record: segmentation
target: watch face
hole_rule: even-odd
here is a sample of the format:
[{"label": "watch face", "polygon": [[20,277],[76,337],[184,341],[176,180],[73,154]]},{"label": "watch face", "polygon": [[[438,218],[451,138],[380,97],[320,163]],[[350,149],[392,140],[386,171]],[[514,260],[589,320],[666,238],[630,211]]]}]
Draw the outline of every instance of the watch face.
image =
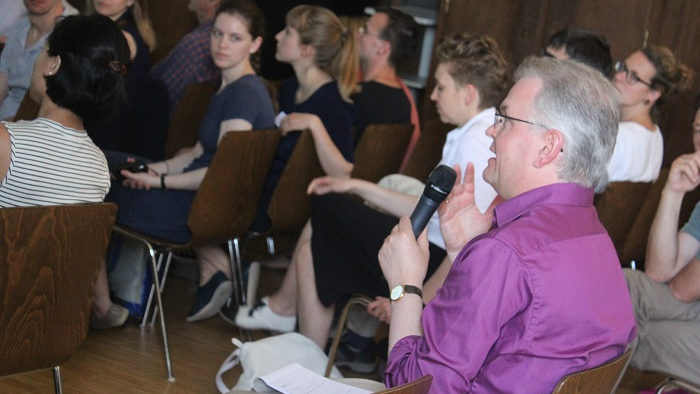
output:
[{"label": "watch face", "polygon": [[390,297],[392,298],[390,299],[395,301],[401,298],[401,297],[404,293],[404,288],[402,285],[398,285],[392,289]]}]

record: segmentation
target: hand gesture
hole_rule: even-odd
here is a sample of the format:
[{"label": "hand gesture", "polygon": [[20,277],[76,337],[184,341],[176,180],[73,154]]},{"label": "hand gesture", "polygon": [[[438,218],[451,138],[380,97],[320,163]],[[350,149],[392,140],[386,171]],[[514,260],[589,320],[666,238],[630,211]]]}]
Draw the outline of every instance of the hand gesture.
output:
[{"label": "hand gesture", "polygon": [[391,289],[398,284],[407,284],[422,287],[427,271],[429,254],[428,247],[427,232],[424,231],[416,240],[412,229],[411,220],[407,217],[403,217],[387,238],[379,252],[379,262],[384,275]]},{"label": "hand gesture", "polygon": [[700,183],[700,151],[690,154],[685,154],[680,156],[674,160],[670,169],[666,186],[675,192],[684,193],[694,190]]},{"label": "hand gesture", "polygon": [[496,204],[501,201],[497,196],[485,213],[481,213],[476,205],[475,199],[474,168],[473,163],[468,163],[464,179],[462,179],[460,165],[455,165],[455,170],[457,174],[457,181],[450,194],[445,201],[438,209],[441,230],[447,251],[452,261],[465,245],[473,238],[488,231],[492,225],[493,210]]},{"label": "hand gesture", "polygon": [[329,193],[346,193],[350,190],[352,179],[348,178],[335,177],[331,176],[325,176],[312,180],[307,189],[307,194],[314,194],[323,195]]},{"label": "hand gesture", "polygon": [[368,313],[382,321],[390,325],[391,313],[391,304],[389,299],[385,297],[377,296],[374,301],[370,302],[367,309]]}]

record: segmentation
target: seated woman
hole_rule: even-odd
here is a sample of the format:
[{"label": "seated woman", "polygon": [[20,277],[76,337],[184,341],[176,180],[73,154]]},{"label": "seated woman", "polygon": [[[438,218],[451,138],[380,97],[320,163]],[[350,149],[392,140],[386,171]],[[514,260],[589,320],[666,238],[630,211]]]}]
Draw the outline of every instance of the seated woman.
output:
[{"label": "seated woman", "polygon": [[[274,114],[272,102],[264,83],[256,74],[250,58],[257,52],[262,42],[264,27],[264,17],[256,5],[248,0],[227,0],[222,2],[217,11],[211,35],[211,50],[215,65],[221,69],[222,85],[211,101],[199,130],[199,140],[195,146],[168,160],[149,164],[149,172],[133,173],[122,169],[121,174],[127,178],[122,184],[115,183],[106,200],[116,202],[119,206],[117,218],[118,223],[145,233],[177,242],[187,242],[191,237],[187,224],[189,210],[198,188],[216,151],[218,143],[226,132],[269,128],[274,126]],[[227,261],[226,253],[218,247],[204,247],[195,250],[201,269],[197,300],[187,319],[196,320],[209,313],[207,307],[212,299],[223,304],[231,293],[232,285],[223,272],[207,270],[207,260]],[[128,311],[110,302],[106,271],[104,266],[97,287],[93,310],[92,326],[96,328],[108,328],[124,324]],[[111,167],[126,161],[129,155],[112,152],[106,152]]]},{"label": "seated woman", "polygon": [[[613,155],[608,166],[608,182],[620,181],[643,182],[652,182],[658,177],[663,159],[663,140],[659,127],[655,124],[653,119],[658,111],[658,107],[664,99],[691,86],[692,70],[677,60],[667,47],[651,45],[635,52],[622,61],[617,62],[613,84],[620,94],[621,116],[616,143]],[[602,185],[598,185],[597,191],[602,190]]]},{"label": "seated woman", "polygon": [[87,203],[101,202],[110,188],[109,175],[104,155],[92,142],[83,128],[83,119],[95,119],[111,115],[125,97],[123,72],[129,59],[128,45],[115,23],[103,15],[89,16],[70,16],[58,22],[35,63],[29,90],[31,97],[40,104],[39,117],[33,121],[5,122],[0,123],[0,207]]},{"label": "seated woman", "polygon": [[323,171],[329,176],[348,177],[353,169],[352,159],[353,155],[352,126],[354,118],[354,109],[349,95],[356,91],[359,63],[354,36],[341,23],[335,14],[322,7],[302,5],[294,8],[286,15],[286,28],[276,35],[277,45],[276,59],[293,67],[295,75],[283,83],[278,92],[278,103],[283,117],[279,125],[283,135],[276,153],[259,201],[257,216],[250,230],[261,233],[265,232],[271,225],[267,212],[272,195],[284,168],[292,153],[300,135],[300,130],[308,129],[312,134],[316,151]]},{"label": "seated woman", "polygon": [[[314,198],[311,223],[314,234],[304,233],[301,238],[282,286],[274,295],[265,298],[253,308],[240,308],[235,322],[242,328],[290,331],[294,329],[298,314],[300,332],[313,340],[322,347],[326,344],[335,306],[342,303],[353,293],[388,297],[388,289],[377,260],[377,254],[384,239],[398,221],[398,217],[410,215],[419,197],[393,191],[362,180],[327,177],[314,180],[308,190],[316,194],[337,193],[352,193],[389,213],[382,213],[344,195],[330,194]],[[487,35],[464,33],[445,38],[436,51],[438,66],[435,73],[436,85],[431,95],[442,121],[459,126],[448,134],[441,163],[448,165],[473,163],[479,173],[486,167],[488,159],[494,155],[489,149],[491,141],[484,132],[494,122],[495,106],[503,97],[509,84],[507,65],[495,41]],[[432,288],[423,290],[429,300],[437,289],[449,267],[449,260],[445,260],[444,244],[436,214],[428,225],[428,236],[431,242],[431,273],[438,271],[428,282]],[[478,176],[476,190],[478,206],[484,212],[496,197],[495,190]]]}]

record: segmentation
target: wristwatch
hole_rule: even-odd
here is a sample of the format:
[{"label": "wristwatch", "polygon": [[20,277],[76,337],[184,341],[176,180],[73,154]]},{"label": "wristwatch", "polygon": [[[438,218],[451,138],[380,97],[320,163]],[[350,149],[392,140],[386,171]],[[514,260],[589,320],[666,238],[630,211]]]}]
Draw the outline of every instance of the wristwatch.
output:
[{"label": "wristwatch", "polygon": [[391,301],[397,301],[401,299],[405,294],[415,294],[422,298],[422,292],[420,288],[416,286],[410,285],[398,285],[391,290],[390,297]]}]

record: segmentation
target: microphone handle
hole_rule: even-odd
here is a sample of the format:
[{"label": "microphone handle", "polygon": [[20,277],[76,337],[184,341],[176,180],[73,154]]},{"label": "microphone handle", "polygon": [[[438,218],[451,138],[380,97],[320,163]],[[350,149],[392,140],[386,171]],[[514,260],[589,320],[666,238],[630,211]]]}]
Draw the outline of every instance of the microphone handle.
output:
[{"label": "microphone handle", "polygon": [[423,194],[420,198],[418,203],[415,208],[410,217],[414,234],[416,238],[417,238],[427,225],[430,219],[437,209],[440,203],[433,200]]}]

